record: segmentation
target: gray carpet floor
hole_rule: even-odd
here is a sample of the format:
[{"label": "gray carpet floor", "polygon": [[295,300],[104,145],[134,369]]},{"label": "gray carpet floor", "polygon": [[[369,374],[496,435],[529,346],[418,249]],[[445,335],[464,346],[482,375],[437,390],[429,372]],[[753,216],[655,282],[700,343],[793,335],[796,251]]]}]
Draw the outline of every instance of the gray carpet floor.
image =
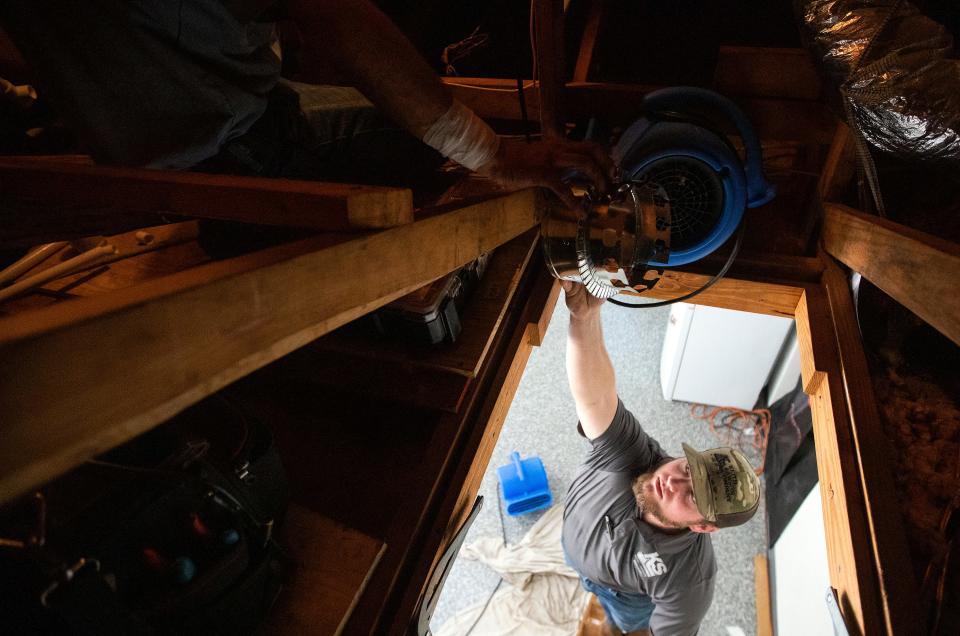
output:
[{"label": "gray carpet floor", "polygon": [[[467,535],[465,544],[482,537],[505,535],[507,543],[519,541],[541,515],[540,511],[514,517],[498,513],[496,467],[510,463],[510,452],[519,451],[523,457],[540,456],[546,469],[555,505],[561,504],[568,487],[588,449],[588,443],[577,434],[575,408],[567,384],[564,362],[568,314],[561,295],[542,346],[533,350],[478,494],[484,496],[484,506]],[[702,449],[720,445],[707,423],[690,415],[690,404],[664,400],[660,390],[659,369],[660,354],[670,309],[631,310],[607,304],[603,311],[605,338],[617,375],[618,391],[625,405],[635,414],[649,433],[674,457],[682,454],[681,441]],[[754,519],[740,527],[722,530],[712,535],[718,566],[718,578],[713,605],[705,618],[700,633],[704,636],[750,636],[756,633],[753,557],[766,551],[766,524],[762,498],[760,510]],[[487,600],[500,577],[485,565],[458,558],[443,588],[431,625],[435,631],[454,613]]]}]

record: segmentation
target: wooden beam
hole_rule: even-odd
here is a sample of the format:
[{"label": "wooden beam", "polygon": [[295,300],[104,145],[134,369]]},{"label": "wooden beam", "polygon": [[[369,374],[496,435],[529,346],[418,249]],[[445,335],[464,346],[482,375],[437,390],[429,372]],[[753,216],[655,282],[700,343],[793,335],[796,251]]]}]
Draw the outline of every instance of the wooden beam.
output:
[{"label": "wooden beam", "polygon": [[714,74],[714,90],[728,96],[769,97],[803,100],[819,100],[822,93],[821,83],[808,52],[800,48],[784,48],[721,46]]},{"label": "wooden beam", "polygon": [[340,635],[371,575],[387,548],[383,542],[335,522],[296,504],[290,504],[282,528],[283,544],[291,553],[297,564],[289,581],[285,581],[282,590],[262,629],[262,633],[269,635],[295,636],[315,634]]},{"label": "wooden beam", "polygon": [[537,191],[530,188],[396,228],[347,240],[343,237],[324,236],[206,265],[135,287],[0,319],[0,479],[0,501],[5,501],[60,474],[83,461],[128,440],[216,390],[317,337],[460,266],[539,223],[546,204]]},{"label": "wooden beam", "polygon": [[[771,252],[745,252],[742,248],[727,273],[727,277],[747,281],[796,284],[819,282],[824,268],[823,262],[817,257],[811,257],[787,255]],[[729,254],[727,250],[721,249],[700,260],[682,267],[680,270],[693,273],[712,275],[720,270],[725,263]]]},{"label": "wooden beam", "polygon": [[[813,309],[808,306],[808,299],[816,287],[810,286],[810,293],[803,293],[797,305],[795,316],[800,363],[802,389],[809,395],[815,394],[823,380],[825,374],[817,368],[816,360],[828,357],[831,353],[829,346],[829,341],[820,334],[815,335],[812,331],[810,316]],[[823,307],[822,303],[814,309],[822,313]],[[824,321],[826,317],[820,316],[819,321]]]},{"label": "wooden beam", "polygon": [[810,285],[805,289],[796,313],[797,330],[804,390],[809,394],[825,524],[824,528],[831,584],[838,592],[841,610],[847,622],[858,634],[880,634],[886,632],[883,605],[874,561],[873,540],[868,524],[857,457],[856,446],[851,426],[836,339],[828,302],[822,287]]},{"label": "wooden beam", "polygon": [[903,519],[891,471],[891,449],[882,425],[864,352],[848,280],[837,264],[827,257],[823,281],[829,303],[841,365],[845,400],[849,409],[849,420],[855,446],[856,463],[860,470],[860,478],[885,619],[887,634],[907,634],[915,631],[922,622],[919,586],[914,576]]},{"label": "wooden beam", "polygon": [[839,202],[856,171],[856,152],[851,132],[848,126],[843,122],[838,122],[835,133],[818,181],[818,193],[820,201],[834,201]]},{"label": "wooden beam", "polygon": [[773,625],[771,607],[771,593],[769,581],[769,564],[766,555],[757,553],[754,557],[754,571],[756,606],[756,636],[773,636]]},{"label": "wooden beam", "polygon": [[822,242],[824,250],[855,271],[859,272],[868,280],[956,343],[960,345],[960,294],[956,293],[960,277],[960,245],[839,204],[826,203]]},{"label": "wooden beam", "polygon": [[[815,101],[760,97],[734,97],[733,101],[744,111],[758,135],[763,139],[828,145],[832,141],[836,126],[836,118],[825,104]],[[565,115],[571,118],[602,116],[625,122],[634,120],[642,114],[642,100],[646,94],[661,87],[649,85],[604,83],[599,82],[571,82],[566,85],[563,99]],[[515,80],[457,77],[444,80],[456,98],[464,103],[482,117],[510,120],[519,120]],[[530,116],[534,118],[539,111],[539,101],[535,89],[529,88],[524,91]]]},{"label": "wooden beam", "polygon": [[456,342],[439,344],[433,347],[424,347],[422,343],[408,338],[372,338],[358,330],[342,330],[309,345],[320,351],[341,355],[362,356],[379,366],[389,367],[401,364],[407,367],[423,367],[440,370],[475,378],[485,361],[492,342],[519,281],[531,258],[541,259],[538,240],[538,230],[533,229],[500,247],[489,257],[485,273],[468,300],[461,317],[462,331]]},{"label": "wooden beam", "polygon": [[[829,144],[833,136],[836,119],[825,104],[813,101],[795,100],[777,98],[732,96],[731,98],[743,111],[760,137],[764,139],[824,144]],[[643,96],[653,88],[629,84],[597,83],[568,83],[565,99],[565,106],[568,116],[575,117],[602,115],[628,120],[640,116]]]},{"label": "wooden beam", "polygon": [[574,82],[581,82],[588,81],[593,58],[600,32],[603,15],[603,0],[588,0],[589,4],[587,19],[581,39],[577,60],[572,78]]},{"label": "wooden beam", "polygon": [[[387,554],[381,571],[398,570],[393,577],[376,577],[380,594],[374,593],[372,582],[370,593],[363,598],[348,627],[348,632],[360,634],[405,634],[406,620],[413,614],[428,576],[433,557],[441,547],[441,539],[456,513],[446,506],[455,500],[446,493],[458,492],[472,463],[474,450],[488,432],[482,410],[499,397],[500,383],[527,330],[524,326],[531,309],[542,303],[542,298],[535,297],[534,274],[546,270],[542,259],[532,259],[527,270],[512,295],[505,322],[494,336],[489,359],[471,383],[467,395],[457,413],[445,415],[435,428],[417,463],[429,467],[419,481],[430,483],[430,495],[419,508],[404,507],[392,522],[386,537],[388,544],[401,547]],[[389,629],[379,624],[392,616],[403,617]]]},{"label": "wooden beam", "polygon": [[531,333],[542,320],[542,315],[554,288],[551,278],[542,262],[535,262],[530,267],[535,277],[530,280],[529,293],[517,297],[516,301],[520,308],[519,314],[506,331],[498,335],[500,342],[495,346],[504,360],[495,367],[486,369],[489,376],[483,383],[482,396],[469,407],[475,410],[464,448],[458,449],[456,457],[448,466],[450,476],[438,502],[434,523],[422,553],[435,555],[430,559],[421,559],[415,565],[416,573],[413,579],[418,584],[404,589],[401,607],[414,609],[426,591],[426,586],[442,552],[465,521],[475,500],[484,474],[487,470],[504,421],[532,350]]},{"label": "wooden beam", "polygon": [[[796,308],[802,294],[802,289],[794,286],[723,278],[708,289],[687,301],[690,303],[777,316],[793,317]],[[654,289],[643,294],[644,298],[663,300],[672,299],[696,290],[709,280],[711,276],[671,270],[666,272]],[[626,302],[635,302],[632,298]]]},{"label": "wooden beam", "polygon": [[[72,215],[97,213],[109,216],[163,212],[180,215],[336,231],[393,227],[413,220],[412,193],[409,189],[321,182],[217,175],[189,172],[34,162],[24,162],[4,157],[0,162],[0,197],[41,209],[56,210],[66,224]],[[0,227],[0,243],[14,229]]]},{"label": "wooden beam", "polygon": [[[483,118],[516,121],[522,120],[518,104],[516,80],[452,77],[443,79],[453,97],[466,105]],[[523,80],[523,93],[529,119],[538,122],[541,118],[539,92],[531,80]]]},{"label": "wooden beam", "polygon": [[516,352],[505,373],[501,372],[502,378],[501,389],[488,413],[484,414],[487,424],[486,433],[471,462],[467,476],[461,487],[453,509],[458,512],[448,528],[443,542],[445,546],[465,520],[478,493],[482,479],[488,468],[501,429],[525,369],[527,361],[534,345],[533,340],[542,338],[544,334],[541,330],[544,323],[548,324],[560,289],[559,282],[546,273],[545,268],[537,264],[538,278],[534,281],[532,292],[526,302],[522,336],[518,337]]},{"label": "wooden beam", "polygon": [[[733,97],[809,101],[819,101],[822,96],[822,86],[809,54],[805,49],[756,47],[722,46],[719,51],[712,88],[722,94]],[[585,83],[589,81],[589,73],[602,26],[603,14],[603,0],[589,0],[589,5],[577,59],[571,83]],[[445,81],[476,85],[481,78],[445,78]],[[513,87],[513,80],[504,80],[497,83],[498,88]],[[529,103],[531,98],[528,92],[526,99]]]},{"label": "wooden beam", "polygon": [[[539,280],[532,295],[538,298],[543,298],[543,307],[541,312],[534,323],[532,323],[528,333],[528,341],[531,346],[541,346],[552,318],[553,312],[560,295],[561,289],[560,281],[551,277],[544,277]],[[549,288],[545,293],[543,287]]]},{"label": "wooden beam", "polygon": [[536,62],[538,67],[539,91],[543,102],[540,111],[541,127],[544,135],[562,137],[565,133],[565,113],[563,95],[563,89],[566,83],[563,44],[563,0],[535,0],[533,7],[535,14],[535,22]]}]

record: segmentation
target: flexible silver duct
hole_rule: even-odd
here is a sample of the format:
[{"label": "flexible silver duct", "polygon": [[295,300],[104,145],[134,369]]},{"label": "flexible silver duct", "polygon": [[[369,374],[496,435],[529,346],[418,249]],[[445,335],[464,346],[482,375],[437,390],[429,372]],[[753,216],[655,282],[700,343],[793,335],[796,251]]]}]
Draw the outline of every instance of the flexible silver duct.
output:
[{"label": "flexible silver duct", "polygon": [[795,11],[801,23],[804,39],[833,86],[839,90],[849,124],[856,127],[872,146],[903,158],[927,160],[960,161],[960,60],[953,59],[953,38],[943,26],[925,16],[912,4],[903,0],[794,0]]}]

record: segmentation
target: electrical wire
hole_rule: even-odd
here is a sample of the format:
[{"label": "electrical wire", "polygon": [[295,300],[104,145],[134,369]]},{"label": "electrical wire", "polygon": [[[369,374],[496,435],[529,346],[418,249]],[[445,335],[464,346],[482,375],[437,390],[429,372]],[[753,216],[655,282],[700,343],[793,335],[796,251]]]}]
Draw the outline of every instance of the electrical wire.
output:
[{"label": "electrical wire", "polygon": [[536,14],[535,5],[535,0],[530,0],[529,21],[529,37],[531,49],[532,63],[531,76],[538,93],[538,119],[541,131],[543,130],[542,121],[542,106],[543,102],[539,72],[538,55],[535,31],[535,18]]},{"label": "electrical wire", "polygon": [[468,56],[476,49],[481,48],[487,45],[489,41],[489,34],[480,32],[480,25],[478,25],[469,36],[458,42],[448,45],[441,54],[441,60],[445,67],[445,74],[454,76],[459,75],[453,63]]},{"label": "electrical wire", "polygon": [[692,404],[691,415],[695,418],[708,421],[711,430],[720,440],[723,445],[734,447],[747,454],[744,442],[748,437],[750,446],[759,457],[759,466],[754,469],[758,476],[764,473],[767,444],[771,425],[771,412],[767,409],[746,410],[733,407],[712,407],[701,404]]},{"label": "electrical wire", "polygon": [[529,122],[526,104],[525,93],[522,84],[520,73],[518,73],[517,80],[517,91],[522,121],[525,142],[529,144],[531,141],[531,135],[529,127]]},{"label": "electrical wire", "polygon": [[[456,86],[466,88],[473,90],[496,92],[516,93],[519,92],[517,88],[497,88],[473,85],[474,84],[454,82],[448,80],[444,84],[451,86]],[[531,81],[523,85],[523,90],[525,91],[533,86],[538,85],[538,81]]]},{"label": "electrical wire", "polygon": [[880,186],[876,164],[870,151],[870,146],[855,116],[853,108],[854,101],[849,92],[851,79],[868,57],[876,41],[884,32],[898,13],[904,0],[896,0],[876,30],[871,36],[867,44],[854,66],[849,72],[846,79],[839,87],[843,107],[847,122],[853,132],[854,145],[860,161],[858,165],[858,172],[866,178],[877,214],[882,217],[887,217],[884,200]]}]

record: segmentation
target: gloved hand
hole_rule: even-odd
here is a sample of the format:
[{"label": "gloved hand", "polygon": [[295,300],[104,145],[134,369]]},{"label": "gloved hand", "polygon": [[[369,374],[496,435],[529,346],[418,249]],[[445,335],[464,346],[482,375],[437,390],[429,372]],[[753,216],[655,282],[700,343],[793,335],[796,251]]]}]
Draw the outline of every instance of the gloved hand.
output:
[{"label": "gloved hand", "polygon": [[583,177],[599,192],[606,192],[612,181],[615,169],[612,161],[601,145],[591,142],[578,142],[561,139],[538,141],[529,143],[519,140],[503,139],[495,156],[484,165],[478,168],[477,172],[488,176],[501,184],[509,186],[544,186],[556,193],[566,207],[579,210],[580,204],[565,179],[575,173]]}]

